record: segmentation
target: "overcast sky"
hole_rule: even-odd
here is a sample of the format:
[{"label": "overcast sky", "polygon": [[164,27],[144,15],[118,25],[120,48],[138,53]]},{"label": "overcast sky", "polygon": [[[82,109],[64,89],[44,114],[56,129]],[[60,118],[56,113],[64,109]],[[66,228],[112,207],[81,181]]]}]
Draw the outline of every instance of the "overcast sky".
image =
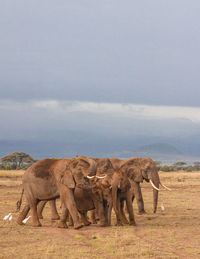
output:
[{"label": "overcast sky", "polygon": [[[200,127],[200,75],[199,71],[200,63],[200,0],[174,0],[145,0],[141,1],[127,0],[78,0],[74,1],[58,0],[17,0],[0,0],[0,115],[4,123],[0,130],[0,140],[11,139],[26,139],[33,138],[40,139],[48,135],[55,139],[55,131],[79,130],[106,135],[115,135],[127,134],[130,138],[138,134],[167,137],[179,135],[183,138],[193,134],[198,134]],[[172,126],[168,121],[174,121]],[[178,129],[181,133],[177,134]]]}]

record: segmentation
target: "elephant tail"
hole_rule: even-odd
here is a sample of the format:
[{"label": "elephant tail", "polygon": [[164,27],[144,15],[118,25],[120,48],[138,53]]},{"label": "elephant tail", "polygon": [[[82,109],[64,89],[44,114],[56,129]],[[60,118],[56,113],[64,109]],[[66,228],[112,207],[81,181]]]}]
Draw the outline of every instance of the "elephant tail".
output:
[{"label": "elephant tail", "polygon": [[21,194],[20,200],[17,201],[16,205],[17,207],[16,212],[20,211],[21,206],[22,202],[23,195],[24,191],[24,189],[23,187]]}]

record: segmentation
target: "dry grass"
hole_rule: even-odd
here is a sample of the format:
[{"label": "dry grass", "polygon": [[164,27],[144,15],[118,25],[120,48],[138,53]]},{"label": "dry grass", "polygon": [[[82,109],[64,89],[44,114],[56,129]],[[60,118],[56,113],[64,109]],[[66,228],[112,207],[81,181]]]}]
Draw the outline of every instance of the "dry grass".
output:
[{"label": "dry grass", "polygon": [[[134,208],[137,225],[136,227],[129,226],[117,227],[114,226],[115,218],[113,213],[113,226],[105,228],[94,226],[85,227],[79,230],[70,229],[60,229],[56,228],[57,222],[51,222],[49,206],[44,210],[44,220],[42,220],[43,227],[39,228],[33,228],[28,220],[27,226],[20,226],[15,223],[17,214],[13,214],[14,220],[10,223],[4,223],[2,219],[4,215],[15,211],[15,204],[20,195],[21,188],[18,184],[18,178],[13,179],[9,177],[8,181],[16,184],[16,188],[6,185],[0,187],[0,254],[0,258],[83,258],[184,258],[200,258],[200,238],[199,234],[200,216],[200,173],[174,173],[160,173],[161,181],[174,190],[170,192],[162,189],[159,198],[158,210],[156,214],[152,214],[152,190],[149,184],[143,183],[142,188],[147,214],[141,216],[137,215],[137,209],[134,202]],[[160,205],[163,203],[165,207],[165,211],[161,212]]]},{"label": "dry grass", "polygon": [[0,170],[0,178],[2,177],[13,178],[17,178],[17,177],[21,178],[21,177],[24,173],[26,171],[22,170]]}]

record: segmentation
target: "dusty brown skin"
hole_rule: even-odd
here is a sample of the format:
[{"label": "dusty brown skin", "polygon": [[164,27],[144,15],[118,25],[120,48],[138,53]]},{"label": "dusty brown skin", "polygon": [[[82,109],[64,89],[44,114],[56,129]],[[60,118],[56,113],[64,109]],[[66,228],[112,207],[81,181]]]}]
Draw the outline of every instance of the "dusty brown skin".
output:
[{"label": "dusty brown skin", "polygon": [[117,159],[110,159],[110,161],[114,170],[114,173],[112,174],[111,181],[112,196],[113,206],[116,215],[117,225],[123,225],[123,218],[120,212],[120,202],[125,201],[126,203],[127,209],[129,216],[129,222],[127,221],[125,222],[130,224],[131,225],[136,225],[134,217],[132,202],[131,195],[131,185],[128,177],[126,171],[126,167],[123,167],[123,160],[121,163],[121,160]]},{"label": "dusty brown skin", "polygon": [[[85,174],[83,170],[84,176],[82,173],[82,177],[84,177],[84,181],[88,184],[84,186],[76,185],[76,186],[74,190],[74,197],[77,207],[79,213],[81,217],[82,222],[85,226],[91,224],[87,219],[86,215],[87,211],[92,210],[96,208],[98,208],[99,215],[98,216],[100,220],[100,226],[104,226],[107,225],[105,217],[105,214],[102,199],[98,192],[98,187],[93,181],[92,185],[89,183],[89,179],[87,177],[87,171]],[[56,208],[55,200],[51,200],[50,202],[49,200],[51,211],[51,219],[54,220],[60,219]],[[47,201],[45,199],[44,201],[40,201],[37,207],[38,217],[43,219],[42,212]],[[85,163],[82,159],[82,164],[83,168],[89,166]],[[72,220],[70,216],[70,225],[72,225],[73,220]]]},{"label": "dusty brown skin", "polygon": [[[117,225],[122,225],[122,223],[128,223],[131,225],[135,225],[132,203],[132,196],[130,180],[127,174],[128,167],[122,164],[125,162],[118,159],[113,160],[115,163],[115,169],[113,166],[110,159],[106,158],[93,158],[97,164],[97,171],[96,176],[90,182],[95,183],[96,187],[96,194],[103,198],[103,202],[106,219],[108,225],[111,225],[111,215],[112,207],[114,207],[115,212],[117,220]],[[120,210],[120,206],[125,200],[129,215],[129,223],[126,218],[123,214],[123,210]],[[95,223],[96,221],[94,211],[92,217],[92,222]],[[140,174],[140,181],[144,180]],[[104,178],[100,179],[97,177],[105,176]],[[134,173],[136,173],[137,169],[136,167]],[[137,175],[135,175],[135,179],[137,179]]]},{"label": "dusty brown skin", "polygon": [[[121,166],[121,169],[126,169],[127,174],[131,184],[131,197],[132,201],[135,197],[137,201],[139,214],[145,213],[144,208],[144,204],[141,190],[140,183],[144,180],[148,182],[149,182],[150,179],[158,189],[160,181],[157,168],[155,164],[152,159],[148,158],[133,158],[126,160],[121,160],[114,158],[116,159],[111,159],[112,163],[115,168],[119,168]],[[158,191],[154,189],[153,190],[153,209],[154,213],[155,213],[157,209],[158,195]],[[123,210],[123,201],[121,200],[120,208],[120,212],[123,223],[127,223]],[[124,164],[123,166],[120,165]]]},{"label": "dusty brown skin", "polygon": [[82,227],[82,223],[81,223],[79,218],[77,206],[74,197],[74,188],[87,188],[88,184],[84,176],[90,175],[94,175],[96,172],[96,163],[92,159],[84,157],[80,157],[76,159],[47,159],[41,160],[32,165],[25,173],[23,177],[23,187],[27,202],[23,210],[19,215],[17,221],[18,224],[22,224],[23,219],[24,219],[31,208],[32,214],[32,226],[41,226],[38,216],[37,211],[37,205],[39,201],[46,200],[54,200],[60,196],[62,209],[61,217],[60,222],[58,226],[63,228],[67,227],[66,222],[67,210],[69,210],[74,222],[74,228],[78,228]]},{"label": "dusty brown skin", "polygon": [[[112,207],[112,195],[111,184],[112,176],[114,172],[114,170],[111,163],[108,159],[104,158],[100,159],[96,158],[94,159],[97,164],[97,172],[95,176],[89,180],[92,186],[91,193],[94,200],[96,201],[95,206],[95,210],[92,211],[91,215],[91,221],[94,225],[95,224],[97,223],[97,219],[100,219],[100,226],[102,226],[101,219],[103,214],[104,215],[105,221],[103,225],[104,226],[109,225],[112,223],[110,222]],[[85,213],[82,218],[82,222],[87,222],[87,214]],[[69,218],[70,225],[73,225],[73,222],[71,218]],[[75,200],[78,202],[75,194]],[[100,178],[103,176],[105,178]],[[82,201],[83,205],[84,201]]]},{"label": "dusty brown skin", "polygon": [[[132,203],[130,192],[130,186],[131,188],[130,182],[126,174],[119,170],[121,165],[120,163],[119,167],[114,168],[112,164],[110,159],[106,158],[95,158],[94,160],[96,161],[97,165],[97,176],[102,176],[102,175],[106,176],[106,177],[100,180],[99,183],[99,187],[103,195],[104,205],[105,206],[106,218],[109,226],[111,223],[111,211],[113,206],[114,208],[117,220],[117,225],[122,225],[120,217],[120,212],[119,207],[120,203],[119,201],[123,198],[126,202],[129,215],[129,224],[131,225],[135,225]],[[94,214],[93,217],[94,219]]]},{"label": "dusty brown skin", "polygon": [[[126,160],[122,160],[115,158],[110,159],[106,158],[95,158],[97,165],[97,171],[96,175],[99,176],[106,175],[106,177],[102,179],[95,178],[91,180],[97,186],[93,190],[96,195],[100,197],[103,197],[104,211],[107,223],[109,226],[111,223],[111,212],[114,200],[114,207],[117,219],[117,224],[120,225],[129,223],[125,216],[123,209],[124,200],[126,201],[130,220],[130,224],[135,224],[134,219],[132,207],[132,200],[136,197],[139,213],[140,214],[144,213],[144,204],[140,184],[144,179],[148,182],[150,178],[157,188],[160,182],[158,172],[155,163],[149,158],[133,158]],[[157,190],[153,189],[154,203],[154,214],[157,208],[158,194]],[[96,220],[93,212],[92,217],[92,222],[95,224]],[[54,215],[53,213],[56,209],[52,209],[52,215]]]},{"label": "dusty brown skin", "polygon": [[[93,158],[97,164],[97,171],[96,175],[97,177],[93,179],[91,179],[91,182],[95,182],[95,183],[97,187],[95,191],[98,196],[101,197],[104,209],[104,214],[106,219],[106,223],[107,225],[111,225],[111,215],[113,203],[112,200],[112,187],[111,185],[112,177],[115,171],[109,159],[107,158]],[[92,215],[92,222],[95,223],[95,213],[94,211]],[[99,217],[99,211],[97,211],[96,213]],[[97,178],[99,177],[105,177],[103,178]]]}]

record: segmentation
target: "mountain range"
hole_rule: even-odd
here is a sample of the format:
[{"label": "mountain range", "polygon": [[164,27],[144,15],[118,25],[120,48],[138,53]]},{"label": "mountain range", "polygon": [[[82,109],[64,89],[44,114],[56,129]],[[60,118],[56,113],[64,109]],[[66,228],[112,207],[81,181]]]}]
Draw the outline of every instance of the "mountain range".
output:
[{"label": "mountain range", "polygon": [[106,145],[105,139],[101,144],[101,139],[95,144],[82,142],[84,143],[77,142],[72,140],[71,142],[41,141],[17,141],[19,140],[11,141],[0,141],[0,158],[10,153],[18,151],[21,152],[25,152],[29,154],[36,159],[40,159],[48,157],[57,157],[61,158],[66,157],[73,157],[78,154],[87,155],[94,157],[117,157],[123,159],[134,157],[149,157],[154,160],[159,161],[163,164],[171,164],[177,161],[185,161],[190,164],[195,161],[199,161],[200,157],[191,155],[181,151],[175,146],[170,144],[164,143],[155,143],[144,145],[140,145],[136,146],[132,144],[124,146],[122,142],[117,144],[113,143],[112,148],[109,141]]}]

